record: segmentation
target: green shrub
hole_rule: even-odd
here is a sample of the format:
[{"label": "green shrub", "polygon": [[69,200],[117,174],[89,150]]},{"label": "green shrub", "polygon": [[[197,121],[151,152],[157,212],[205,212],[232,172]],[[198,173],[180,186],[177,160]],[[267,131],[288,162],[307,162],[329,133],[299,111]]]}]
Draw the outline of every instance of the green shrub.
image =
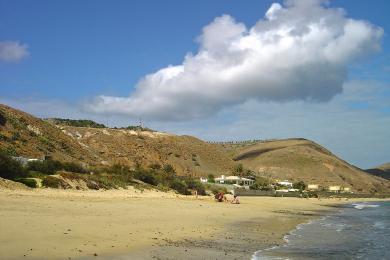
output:
[{"label": "green shrub", "polygon": [[206,195],[206,193],[204,185],[199,181],[194,179],[190,177],[188,177],[184,179],[184,180],[188,188],[189,189],[196,190],[198,195]]},{"label": "green shrub", "polygon": [[51,176],[47,176],[43,179],[42,184],[44,187],[57,188],[65,188],[63,189],[71,188],[69,184],[68,184],[64,181],[58,178]]},{"label": "green shrub", "polygon": [[53,160],[46,160],[42,161],[34,161],[28,162],[27,169],[30,171],[35,171],[50,175],[54,174],[56,171],[63,170],[71,172],[82,173],[86,173],[86,171],[80,164],[73,162],[65,162],[63,163],[59,161]]},{"label": "green shrub", "polygon": [[214,195],[220,192],[227,193],[229,192],[227,190],[226,187],[224,187],[216,185],[206,185],[206,186]]},{"label": "green shrub", "polygon": [[0,113],[0,125],[3,126],[6,124],[7,120],[5,116],[1,110]]},{"label": "green shrub", "polygon": [[39,178],[43,179],[46,175],[46,174],[36,171],[28,171],[28,172],[26,176],[26,177],[31,178]]},{"label": "green shrub", "polygon": [[35,171],[42,172],[42,173],[50,175],[55,173],[57,171],[62,169],[63,168],[61,163],[57,161],[51,160],[46,160],[44,161],[32,161],[28,162],[27,167],[27,169],[31,171]]},{"label": "green shrub", "polygon": [[154,185],[154,186],[158,184],[156,177],[154,173],[154,171],[148,171],[143,169],[139,169],[134,172],[134,178],[135,178],[149,184]]},{"label": "green shrub", "polygon": [[128,166],[127,166],[120,164],[114,164],[107,168],[106,167],[106,172],[111,174],[115,174],[119,175],[128,174],[131,172]]},{"label": "green shrub", "polygon": [[84,173],[88,172],[79,164],[74,162],[66,162],[62,164],[63,171],[64,170],[69,172],[80,173]]},{"label": "green shrub", "polygon": [[181,194],[185,195],[189,195],[191,194],[188,190],[188,188],[185,182],[177,179],[176,179],[170,184],[170,188],[171,188],[175,190]]},{"label": "green shrub", "polygon": [[26,177],[27,173],[27,171],[22,167],[21,163],[13,159],[9,156],[7,154],[1,153],[0,154],[0,177],[13,180],[17,178],[21,178]]},{"label": "green shrub", "polygon": [[60,125],[65,125],[78,127],[82,127],[101,128],[105,128],[107,127],[103,124],[100,124],[95,122],[91,120],[85,120],[81,119],[77,120],[71,119],[53,118],[49,118],[51,119],[45,119],[52,122],[55,124]]},{"label": "green shrub", "polygon": [[23,178],[18,178],[14,180],[17,182],[19,182],[24,184],[29,187],[34,188],[38,187],[37,186],[37,182],[33,179]]},{"label": "green shrub", "polygon": [[306,186],[306,184],[302,181],[298,181],[300,182],[293,183],[293,188],[295,189],[299,189],[301,191],[305,190]]}]

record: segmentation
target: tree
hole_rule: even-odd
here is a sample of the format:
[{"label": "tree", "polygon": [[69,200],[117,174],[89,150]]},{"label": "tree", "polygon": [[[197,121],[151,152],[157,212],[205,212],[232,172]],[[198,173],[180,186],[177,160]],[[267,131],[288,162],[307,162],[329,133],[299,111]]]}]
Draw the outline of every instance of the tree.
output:
[{"label": "tree", "polygon": [[243,166],[241,163],[236,165],[235,166],[233,170],[233,173],[238,175],[241,176],[244,170]]},{"label": "tree", "polygon": [[213,174],[209,174],[208,176],[208,180],[206,180],[210,183],[215,183],[215,178]]},{"label": "tree", "polygon": [[301,191],[305,190],[306,186],[306,184],[302,181],[298,181],[300,182],[293,183],[293,188],[295,189],[299,189]]},{"label": "tree", "polygon": [[26,171],[19,162],[13,159],[9,156],[3,153],[0,153],[0,177],[13,180],[17,178],[21,178],[26,176]]}]

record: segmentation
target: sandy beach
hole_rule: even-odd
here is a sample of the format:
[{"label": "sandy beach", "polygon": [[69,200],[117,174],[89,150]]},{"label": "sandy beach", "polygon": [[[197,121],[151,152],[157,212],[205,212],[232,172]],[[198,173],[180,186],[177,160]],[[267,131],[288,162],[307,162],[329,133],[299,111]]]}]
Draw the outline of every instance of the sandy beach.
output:
[{"label": "sandy beach", "polygon": [[282,237],[297,225],[336,210],[333,206],[345,202],[333,199],[324,200],[310,199],[261,197],[242,197],[240,205],[214,202],[211,197],[188,197],[165,193],[147,191],[142,193],[134,190],[87,191],[53,190],[49,189],[26,190],[0,190],[0,259],[213,259],[249,259],[255,251],[282,243]]}]

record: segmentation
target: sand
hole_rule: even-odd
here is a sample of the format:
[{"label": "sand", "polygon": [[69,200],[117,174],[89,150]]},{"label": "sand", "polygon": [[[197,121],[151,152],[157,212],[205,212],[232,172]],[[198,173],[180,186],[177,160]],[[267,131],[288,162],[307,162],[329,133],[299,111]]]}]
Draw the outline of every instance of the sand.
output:
[{"label": "sand", "polygon": [[158,192],[141,192],[133,190],[95,191],[78,191],[43,189],[33,190],[0,190],[0,259],[250,259],[254,251],[283,243],[282,237],[298,224],[328,213],[336,208],[330,206],[345,202],[332,199],[326,200],[290,198],[255,197],[242,197],[240,205],[214,202],[211,197],[188,197]]}]

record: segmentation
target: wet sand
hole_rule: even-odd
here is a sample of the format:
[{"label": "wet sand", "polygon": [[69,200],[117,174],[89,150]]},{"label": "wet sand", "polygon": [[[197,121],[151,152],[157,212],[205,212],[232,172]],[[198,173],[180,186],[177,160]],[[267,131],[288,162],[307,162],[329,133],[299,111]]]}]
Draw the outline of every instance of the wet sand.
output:
[{"label": "wet sand", "polygon": [[141,193],[134,190],[94,191],[75,191],[43,189],[28,191],[18,191],[0,190],[0,259],[249,259],[254,252],[283,242],[282,237],[297,225],[328,213],[336,209],[329,206],[345,202],[332,199],[326,200],[290,198],[255,197],[242,197],[240,205],[214,202],[211,197],[188,197],[158,192],[147,192]]}]

